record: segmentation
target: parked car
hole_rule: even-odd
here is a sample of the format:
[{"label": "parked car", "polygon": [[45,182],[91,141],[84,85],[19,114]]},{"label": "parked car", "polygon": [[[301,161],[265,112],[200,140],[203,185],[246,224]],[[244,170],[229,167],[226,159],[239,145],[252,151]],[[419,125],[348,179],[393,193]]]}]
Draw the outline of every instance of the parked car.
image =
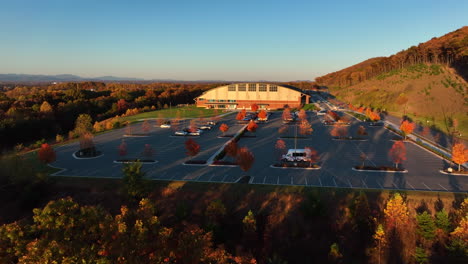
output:
[{"label": "parked car", "polygon": [[175,135],[184,136],[185,136],[189,133],[186,131],[177,131],[176,130]]},{"label": "parked car", "polygon": [[282,157],[282,161],[298,162],[303,161],[307,161],[305,162],[311,161],[311,153],[310,149],[289,149],[287,153],[288,154],[283,155]]},{"label": "parked car", "polygon": [[209,121],[205,124],[209,125],[214,126],[216,125],[216,122],[214,121]]},{"label": "parked car", "polygon": [[325,110],[319,110],[321,111],[317,112],[317,115],[326,115],[327,113],[327,111]]},{"label": "parked car", "polygon": [[171,128],[171,125],[167,123],[165,124],[160,125],[160,128]]},{"label": "parked car", "polygon": [[204,130],[211,130],[212,126],[207,124],[208,125],[203,125],[199,127],[199,129]]}]

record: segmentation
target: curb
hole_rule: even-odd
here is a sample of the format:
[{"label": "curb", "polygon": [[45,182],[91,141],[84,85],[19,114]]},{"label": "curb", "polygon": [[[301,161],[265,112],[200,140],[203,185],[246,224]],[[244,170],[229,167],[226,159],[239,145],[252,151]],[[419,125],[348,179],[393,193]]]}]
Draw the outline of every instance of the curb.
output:
[{"label": "curb", "polygon": [[352,170],[354,171],[361,172],[365,172],[382,173],[408,173],[408,170],[405,169],[404,171],[388,171],[380,170],[382,171],[378,170],[367,170],[355,169],[353,166]]},{"label": "curb", "polygon": [[440,173],[448,175],[464,176],[468,176],[468,174],[456,173],[458,172],[449,173],[442,170],[439,170]]},{"label": "curb", "polygon": [[75,152],[71,155],[76,159],[79,160],[86,160],[99,158],[103,156],[105,155],[102,153],[100,154],[102,155],[95,156],[97,157],[83,158],[77,157],[76,154],[79,150]]},{"label": "curb", "polygon": [[276,167],[272,165],[270,165],[270,168],[277,169],[295,169],[310,170],[319,170],[323,167],[320,166],[316,168],[316,167],[311,168],[311,167],[302,168],[300,167]]}]

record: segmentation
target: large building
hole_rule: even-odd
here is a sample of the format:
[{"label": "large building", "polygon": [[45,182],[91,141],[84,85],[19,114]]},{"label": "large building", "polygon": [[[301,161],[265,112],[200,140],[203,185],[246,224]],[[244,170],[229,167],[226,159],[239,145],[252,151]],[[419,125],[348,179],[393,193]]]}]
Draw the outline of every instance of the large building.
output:
[{"label": "large building", "polygon": [[270,84],[264,83],[238,83],[218,87],[208,90],[195,99],[197,107],[224,109],[250,109],[252,104],[257,104],[260,109],[277,109],[286,107],[297,108],[309,102],[310,96],[304,93],[299,89],[295,87],[287,85]]}]

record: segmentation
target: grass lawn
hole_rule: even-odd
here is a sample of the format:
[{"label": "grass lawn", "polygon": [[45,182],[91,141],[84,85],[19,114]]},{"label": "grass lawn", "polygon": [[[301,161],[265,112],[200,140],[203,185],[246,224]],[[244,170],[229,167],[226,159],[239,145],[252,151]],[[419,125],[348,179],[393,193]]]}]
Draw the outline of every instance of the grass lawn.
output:
[{"label": "grass lawn", "polygon": [[165,109],[148,112],[122,118],[122,121],[126,121],[135,122],[141,119],[162,118],[174,118],[178,116],[183,119],[188,118],[210,117],[219,114],[223,113],[222,110],[199,108],[195,106],[187,106],[185,107],[177,107],[169,109]]}]

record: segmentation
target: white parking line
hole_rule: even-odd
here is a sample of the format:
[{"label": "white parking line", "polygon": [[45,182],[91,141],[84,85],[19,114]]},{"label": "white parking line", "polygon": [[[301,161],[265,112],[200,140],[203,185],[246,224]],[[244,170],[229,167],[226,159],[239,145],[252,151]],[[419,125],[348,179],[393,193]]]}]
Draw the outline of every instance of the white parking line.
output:
[{"label": "white parking line", "polygon": [[223,178],[222,182],[225,182],[225,180],[228,175],[225,175]]},{"label": "white parking line", "polygon": [[277,181],[277,185],[279,185],[279,177],[278,175]]},{"label": "white parking line", "polygon": [[433,190],[423,182],[422,183],[424,186],[427,186],[425,187],[431,191]]},{"label": "white parking line", "polygon": [[308,184],[307,177],[306,175],[305,179],[306,187]]},{"label": "white parking line", "polygon": [[349,184],[352,189],[353,187],[349,179],[347,179],[348,183]]},{"label": "white parking line", "polygon": [[445,190],[448,191],[446,188],[439,184],[437,184]]},{"label": "white parking line", "polygon": [[361,180],[362,182],[366,189],[367,187],[368,189],[368,187],[364,180],[362,178]]},{"label": "white parking line", "polygon": [[333,181],[335,185],[336,188],[337,186],[337,184],[333,176],[332,177]]},{"label": "white parking line", "polygon": [[266,177],[265,175],[263,182],[264,185],[266,181]]},{"label": "white parking line", "polygon": [[397,189],[400,188],[394,183],[391,184]]},{"label": "white parking line", "polygon": [[384,188],[378,181],[377,183],[383,190]]},{"label": "white parking line", "polygon": [[319,179],[320,186],[323,187],[320,177],[319,175],[318,179]]},{"label": "white parking line", "polygon": [[213,177],[216,175],[214,174],[213,173],[209,180],[211,182]]},{"label": "white parking line", "polygon": [[291,175],[291,185],[293,185],[293,177]]},{"label": "white parking line", "polygon": [[414,190],[416,189],[407,181],[406,183]]}]

